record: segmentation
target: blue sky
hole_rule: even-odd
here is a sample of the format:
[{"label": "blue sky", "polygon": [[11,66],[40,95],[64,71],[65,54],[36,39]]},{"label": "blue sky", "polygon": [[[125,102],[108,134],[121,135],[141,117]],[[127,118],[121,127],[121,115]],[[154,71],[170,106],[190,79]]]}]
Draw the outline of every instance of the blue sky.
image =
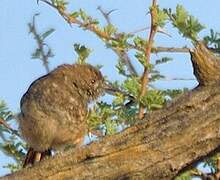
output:
[{"label": "blue sky", "polygon": [[[107,49],[101,41],[97,39],[95,35],[87,31],[83,31],[75,26],[71,27],[59,16],[55,10],[42,3],[38,5],[35,0],[1,0],[0,23],[0,85],[0,100],[5,100],[11,110],[15,112],[19,112],[19,102],[21,97],[32,81],[46,73],[40,61],[31,59],[31,54],[36,46],[31,34],[28,34],[28,30],[27,23],[31,22],[32,16],[36,13],[41,13],[37,20],[38,28],[41,33],[51,27],[57,30],[49,37],[47,41],[55,53],[55,57],[50,62],[50,68],[52,69],[61,64],[66,63],[74,63],[76,56],[73,50],[73,43],[80,43],[85,44],[93,50],[92,54],[89,59],[91,63],[104,65],[102,72],[113,80],[118,78],[115,74],[114,64],[117,62],[117,56],[111,50]],[[85,0],[76,0],[71,4],[70,8],[74,10],[81,8],[87,11],[88,14],[101,20],[102,24],[106,22],[97,10],[97,6],[101,5],[105,10],[118,9],[111,16],[112,22],[118,27],[119,31],[130,32],[149,26],[149,17],[146,15],[151,1],[147,0],[126,1],[124,0],[110,0],[106,1],[96,0],[91,1]],[[173,0],[171,1],[165,0],[158,1],[161,7],[169,7],[174,9],[177,4],[182,4],[188,11],[199,19],[201,23],[205,24],[207,28],[200,35],[202,37],[208,33],[210,28],[220,31],[220,17],[217,9],[220,5],[220,0],[212,0],[211,3],[200,0]],[[170,78],[174,77],[193,78],[192,70],[189,55],[183,54],[171,54],[175,61],[159,67],[162,73]],[[191,46],[190,42],[176,34],[177,30],[173,29],[169,24],[166,29],[172,36],[172,38],[160,34],[156,36],[155,45],[174,47],[173,46],[181,47],[185,45]],[[176,88],[187,87],[191,88],[196,85],[196,81],[161,81],[155,85],[159,88]],[[11,160],[0,153],[0,174],[4,174],[8,172],[1,167]],[[153,57],[158,58],[164,55],[171,55],[163,53]],[[148,31],[140,33],[147,37]],[[137,63],[134,64],[138,67]]]}]

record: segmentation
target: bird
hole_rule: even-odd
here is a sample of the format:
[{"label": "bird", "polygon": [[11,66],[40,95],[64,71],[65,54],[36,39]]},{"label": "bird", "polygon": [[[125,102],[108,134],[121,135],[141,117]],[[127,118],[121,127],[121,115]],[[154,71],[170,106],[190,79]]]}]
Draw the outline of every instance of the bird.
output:
[{"label": "bird", "polygon": [[34,81],[30,86],[27,91],[22,97],[20,103],[20,114],[18,115],[20,132],[23,138],[27,143],[29,147],[23,167],[27,166],[41,160],[46,155],[51,155],[51,149],[61,149],[65,146],[70,145],[77,147],[82,146],[84,138],[87,132],[87,123],[88,107],[89,103],[95,100],[104,93],[104,78],[99,70],[91,65],[87,64],[65,64],[59,66],[48,74],[41,77]]}]

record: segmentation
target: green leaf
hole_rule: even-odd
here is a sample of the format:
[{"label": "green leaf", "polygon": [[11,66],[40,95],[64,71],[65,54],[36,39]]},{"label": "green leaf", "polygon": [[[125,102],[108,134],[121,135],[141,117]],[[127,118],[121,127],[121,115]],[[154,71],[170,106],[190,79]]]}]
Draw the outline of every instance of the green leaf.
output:
[{"label": "green leaf", "polygon": [[155,18],[155,25],[161,27],[162,29],[165,25],[168,19],[168,15],[162,10],[158,8],[160,7],[157,7],[157,16]]},{"label": "green leaf", "polygon": [[111,135],[116,133],[117,131],[117,123],[113,120],[107,119],[105,122],[106,131],[106,135]]},{"label": "green leaf", "polygon": [[40,59],[41,57],[41,52],[39,48],[37,48],[33,54],[32,52],[31,58],[34,59]]},{"label": "green leaf", "polygon": [[189,171],[182,173],[182,174],[175,178],[175,180],[192,180],[192,178],[190,172],[191,171]]},{"label": "green leaf", "polygon": [[142,38],[138,36],[136,36],[133,40],[133,41],[135,45],[136,46],[142,48],[146,47],[146,40],[145,40]]},{"label": "green leaf", "polygon": [[147,66],[146,57],[144,52],[136,52],[135,56],[141,64],[145,67]]},{"label": "green leaf", "polygon": [[171,98],[172,99],[183,93],[188,91],[188,89],[186,88],[182,89],[169,89],[163,90],[164,97],[165,96],[167,96]]},{"label": "green leaf", "polygon": [[2,118],[2,119],[7,121],[9,117],[10,118],[13,114],[11,111],[10,112],[5,102],[1,100],[0,101],[0,118]]},{"label": "green leaf", "polygon": [[89,22],[91,24],[98,25],[99,23],[100,22],[96,19],[90,19]]},{"label": "green leaf", "polygon": [[69,17],[76,18],[80,15],[79,12],[73,12],[69,15],[71,16]]},{"label": "green leaf", "polygon": [[176,23],[177,27],[178,25],[182,27],[183,26],[184,26],[189,15],[188,14],[188,13],[182,5],[177,5],[176,10],[176,15],[172,15],[175,17],[176,17]]},{"label": "green leaf", "polygon": [[210,31],[210,35],[204,37],[204,41],[206,45],[210,47],[215,48],[215,52],[219,54],[220,54],[220,33],[216,32],[212,29]]},{"label": "green leaf", "polygon": [[74,43],[74,49],[78,56],[78,58],[77,63],[82,64],[83,64],[87,61],[86,60],[90,54],[91,53],[91,49],[87,48],[86,46],[82,45],[76,43],[75,45]]},{"label": "green leaf", "polygon": [[79,11],[79,15],[83,21],[88,21],[89,17],[86,13],[86,12],[81,9]]},{"label": "green leaf", "polygon": [[165,9],[164,11],[169,17],[172,22],[173,26],[176,27],[183,36],[184,37],[191,39],[192,41],[196,41],[198,37],[198,33],[206,27],[199,23],[199,21],[193,16],[188,14],[188,13],[184,8],[182,5],[177,5],[175,14],[174,12],[173,14],[169,8],[169,10]]},{"label": "green leaf", "polygon": [[125,64],[120,60],[118,60],[118,63],[116,65],[116,69],[117,69],[119,74],[127,77],[128,75],[126,73]]},{"label": "green leaf", "polygon": [[22,164],[13,164],[10,163],[5,165],[2,167],[8,169],[12,172],[10,173],[13,173],[20,170],[21,168],[22,170]]},{"label": "green leaf", "polygon": [[161,79],[165,78],[165,76],[161,75],[159,72],[154,74],[151,73],[150,79],[150,83],[151,82]]},{"label": "green leaf", "polygon": [[120,93],[116,93],[115,98],[113,101],[113,105],[115,106],[122,105],[123,104],[125,100],[124,95]]},{"label": "green leaf", "polygon": [[56,30],[52,28],[42,34],[41,36],[43,40],[53,33],[53,32]]},{"label": "green leaf", "polygon": [[137,97],[139,93],[140,87],[139,79],[140,80],[138,77],[130,77],[126,79],[123,84],[124,89],[130,94],[135,97]]},{"label": "green leaf", "polygon": [[117,31],[116,27],[111,24],[108,25],[104,27],[104,32],[108,34],[110,36],[116,32]]},{"label": "green leaf", "polygon": [[162,57],[162,58],[155,61],[156,66],[157,65],[169,62],[169,61],[174,60],[172,58],[168,57]]},{"label": "green leaf", "polygon": [[147,106],[148,111],[154,110],[157,109],[162,108],[162,106],[163,106],[165,102],[165,98],[162,92],[163,91],[153,90],[148,90],[145,96],[141,97],[140,101],[146,108]]},{"label": "green leaf", "polygon": [[67,4],[68,6],[68,2],[64,0],[52,0],[52,2],[54,5],[65,9],[66,7]]}]

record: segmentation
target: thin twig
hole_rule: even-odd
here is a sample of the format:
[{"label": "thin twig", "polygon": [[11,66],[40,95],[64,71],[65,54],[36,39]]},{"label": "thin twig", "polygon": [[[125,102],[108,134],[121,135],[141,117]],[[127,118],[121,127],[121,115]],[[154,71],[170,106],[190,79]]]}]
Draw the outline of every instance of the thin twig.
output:
[{"label": "thin twig", "polygon": [[[147,90],[146,86],[147,86],[149,81],[148,74],[149,76],[149,71],[147,66],[150,62],[150,59],[151,53],[154,37],[157,31],[157,27],[158,28],[155,22],[155,19],[157,15],[157,1],[155,0],[152,1],[152,6],[150,11],[151,17],[151,26],[150,33],[146,47],[145,56],[146,54],[146,64],[147,64],[144,69],[144,72],[141,79],[141,88],[139,98],[143,97],[146,94]],[[139,105],[138,119],[143,119],[144,115],[145,108],[141,102]]]},{"label": "thin twig", "polygon": [[180,48],[170,47],[152,47],[151,51],[153,52],[151,53],[162,53],[166,52],[173,53],[188,53],[190,52],[190,48],[184,47]]},{"label": "thin twig", "polygon": [[171,78],[165,77],[167,78],[162,78],[161,81],[196,81],[196,79],[194,78]]},{"label": "thin twig", "polygon": [[57,7],[52,3],[46,0],[38,0],[38,2],[41,1],[56,9]]},{"label": "thin twig", "polygon": [[0,124],[4,126],[4,127],[12,132],[12,133],[18,135],[16,136],[20,136],[17,130],[14,129],[10,127],[8,123],[4,120],[1,118],[0,119]]},{"label": "thin twig", "polygon": [[109,94],[110,95],[117,96],[115,95],[119,93],[126,97],[130,100],[135,101],[135,98],[126,92],[118,88],[113,86],[110,82],[109,82],[105,84],[106,88],[105,86],[105,92]]},{"label": "thin twig", "polygon": [[99,7],[97,8],[101,13],[107,22],[108,26],[109,25],[113,24],[111,23],[110,14],[113,12],[117,10],[117,9],[110,10],[109,12],[105,12],[102,8],[101,6],[97,6]]},{"label": "thin twig", "polygon": [[[131,74],[131,75],[138,76],[138,74],[134,66],[131,62],[131,60],[127,52],[128,51],[124,49],[122,50],[118,50],[117,48],[111,47],[111,48],[119,57],[122,62],[123,63],[127,66],[128,70]],[[100,5],[97,9],[99,10],[105,19],[108,24],[108,25],[112,25],[109,15],[111,14],[109,13],[115,11],[116,10],[112,10],[108,12],[105,12]],[[117,37],[120,34],[118,33],[113,34]]]},{"label": "thin twig", "polygon": [[51,72],[50,71],[49,67],[49,63],[48,60],[51,55],[51,53],[50,48],[46,53],[46,49],[45,51],[44,46],[46,45],[41,37],[37,32],[36,28],[35,19],[38,14],[35,14],[33,17],[32,25],[31,23],[28,24],[30,32],[33,34],[35,41],[36,39],[37,45],[41,56],[40,60],[41,59],[43,63],[43,67],[44,66],[47,73]]},{"label": "thin twig", "polygon": [[167,32],[166,31],[166,30],[160,27],[158,27],[157,32],[165,35],[169,37],[173,37]]},{"label": "thin twig", "polygon": [[3,126],[11,131],[13,130],[7,123],[6,121],[1,118],[0,119],[0,124],[4,125]]},{"label": "thin twig", "polygon": [[133,35],[138,33],[141,32],[145,31],[146,30],[150,29],[150,27],[144,27],[146,28],[141,28],[128,33],[129,35]]}]

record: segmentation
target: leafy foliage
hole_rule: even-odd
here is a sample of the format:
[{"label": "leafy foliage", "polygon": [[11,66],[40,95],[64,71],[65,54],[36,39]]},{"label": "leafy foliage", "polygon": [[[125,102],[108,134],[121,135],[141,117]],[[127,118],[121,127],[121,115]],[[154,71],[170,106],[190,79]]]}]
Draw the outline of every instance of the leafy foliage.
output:
[{"label": "leafy foliage", "polygon": [[192,179],[191,175],[189,171],[182,173],[181,175],[175,178],[175,180],[191,180]]},{"label": "leafy foliage", "polygon": [[172,58],[168,57],[162,57],[161,59],[157,59],[155,63],[157,65],[161,64],[166,63],[172,60]]},{"label": "leafy foliage", "polygon": [[220,54],[220,33],[216,32],[212,29],[210,31],[210,35],[204,37],[204,40],[205,44],[209,47],[214,48],[216,53]]},{"label": "leafy foliage", "polygon": [[116,34],[117,29],[115,28],[116,27],[111,24],[108,24],[108,25],[104,27],[104,32],[108,34],[110,36],[114,34],[115,32]]},{"label": "leafy foliage", "polygon": [[83,45],[78,44],[74,44],[74,49],[78,56],[77,63],[82,64],[84,64],[86,60],[90,54],[91,53],[91,49],[87,48]]},{"label": "leafy foliage", "polygon": [[217,161],[219,160],[220,154],[220,153],[217,153],[215,154],[209,158],[205,159],[204,162],[203,167],[205,168],[209,168],[212,173],[217,172],[218,167],[217,166]]},{"label": "leafy foliage", "polygon": [[158,5],[157,7],[157,11],[155,19],[155,24],[153,25],[158,26],[162,28],[165,26],[168,19],[168,15],[164,12],[166,11],[161,10]]},{"label": "leafy foliage", "polygon": [[54,5],[59,7],[63,9],[63,10],[66,9],[66,5],[68,5],[68,2],[65,0],[51,0],[51,1]]},{"label": "leafy foliage", "polygon": [[40,34],[37,32],[36,27],[35,20],[36,22],[36,16],[39,16],[39,14],[35,14],[33,17],[33,21],[32,23],[28,23],[29,31],[29,33],[32,33],[37,44],[37,48],[35,50],[32,54],[32,59],[38,59],[42,61],[47,73],[51,70],[49,70],[48,59],[54,57],[54,55],[51,48],[49,46],[45,41],[46,38],[52,34],[55,30],[56,29],[51,28],[48,30]]},{"label": "leafy foliage", "polygon": [[196,41],[198,38],[198,33],[205,28],[202,24],[200,24],[198,20],[193,16],[188,14],[188,13],[182,5],[177,5],[175,14],[174,12],[173,14],[171,9],[164,9],[164,11],[169,17],[174,27],[176,27],[183,36],[184,37],[188,38],[194,41]]},{"label": "leafy foliage", "polygon": [[[16,164],[11,164],[11,163],[4,166],[6,168],[8,168],[13,172],[20,169],[22,164],[22,160],[23,160],[25,154],[24,152],[26,148],[26,144],[22,141],[21,140],[16,130],[12,131],[5,127],[1,125],[0,126],[0,147],[1,151],[15,160]],[[12,118],[13,114],[11,111],[9,111],[5,103],[6,102],[0,101],[0,118],[6,121],[6,123],[13,120]]]}]

